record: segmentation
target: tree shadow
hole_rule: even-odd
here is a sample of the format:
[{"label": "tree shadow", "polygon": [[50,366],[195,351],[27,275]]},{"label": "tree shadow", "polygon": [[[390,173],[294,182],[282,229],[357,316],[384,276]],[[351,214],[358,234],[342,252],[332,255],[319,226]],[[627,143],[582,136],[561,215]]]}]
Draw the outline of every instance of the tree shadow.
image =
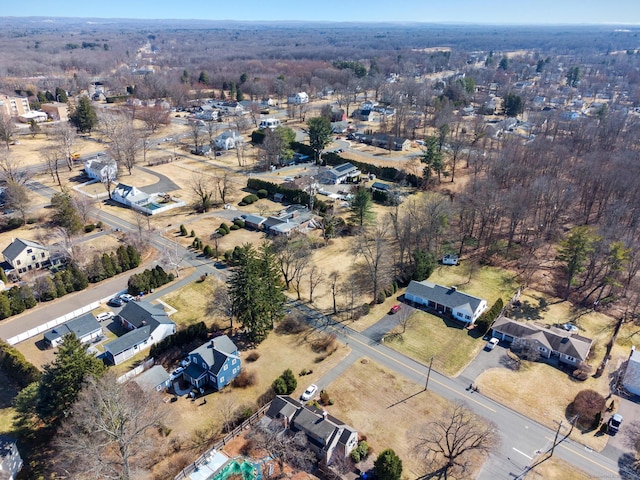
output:
[{"label": "tree shadow", "polygon": [[636,480],[640,477],[640,473],[637,466],[635,456],[630,453],[625,453],[619,457],[618,462],[619,474],[622,480]]},{"label": "tree shadow", "polygon": [[516,303],[511,309],[509,315],[512,318],[516,320],[539,320],[543,319],[542,312],[548,311],[548,304],[544,298],[538,296],[538,306],[526,300]]}]

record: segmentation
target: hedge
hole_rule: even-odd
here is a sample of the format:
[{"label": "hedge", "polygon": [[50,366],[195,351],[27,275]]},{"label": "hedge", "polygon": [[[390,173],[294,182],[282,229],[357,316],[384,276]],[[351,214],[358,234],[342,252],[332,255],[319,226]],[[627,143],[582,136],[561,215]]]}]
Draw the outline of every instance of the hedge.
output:
[{"label": "hedge", "polygon": [[23,354],[19,351],[0,339],[0,369],[21,388],[23,388],[32,383],[39,380],[41,374],[39,370],[25,358]]},{"label": "hedge", "polygon": [[150,270],[148,268],[139,274],[135,274],[130,277],[128,281],[128,294],[137,295],[140,293],[148,293],[152,290],[168,283],[174,280],[174,274],[167,274],[161,266],[159,265]]},{"label": "hedge", "polygon": [[191,342],[197,338],[205,341],[207,337],[207,328],[204,322],[200,322],[189,326],[185,329],[179,330],[174,334],[151,346],[150,353],[150,357],[155,357],[163,353],[173,347],[181,347]]},{"label": "hedge", "polygon": [[502,298],[498,298],[491,308],[483,313],[476,322],[476,326],[483,335],[488,331],[492,324],[495,320],[500,314],[504,306]]},{"label": "hedge", "polygon": [[350,163],[359,169],[364,173],[374,174],[377,177],[384,180],[395,182],[405,181],[412,186],[417,188],[421,182],[421,178],[413,174],[407,173],[394,167],[381,167],[371,164],[348,159],[348,160],[335,153],[331,152],[323,155],[323,162],[330,166],[336,166],[348,162]]}]

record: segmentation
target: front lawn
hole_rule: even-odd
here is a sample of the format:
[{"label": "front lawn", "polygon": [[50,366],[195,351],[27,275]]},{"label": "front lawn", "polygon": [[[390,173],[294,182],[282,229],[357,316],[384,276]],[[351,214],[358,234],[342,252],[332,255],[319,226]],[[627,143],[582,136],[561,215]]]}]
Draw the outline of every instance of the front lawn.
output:
[{"label": "front lawn", "polygon": [[185,327],[203,321],[209,327],[216,316],[209,313],[209,304],[217,288],[225,288],[227,287],[212,276],[207,276],[204,281],[198,281],[192,282],[178,290],[162,297],[162,301],[166,303],[177,310],[171,317],[178,327]]},{"label": "front lawn", "polygon": [[[391,334],[385,338],[386,345],[400,352],[425,364],[429,363],[431,358],[434,357],[433,368],[437,371],[453,377],[457,376],[471,361],[484,346],[484,342],[473,334],[473,330],[469,331],[462,327],[462,323],[451,320],[445,320],[434,315],[420,311],[414,311],[407,322],[406,332],[397,335]],[[396,327],[393,333],[399,333],[402,328]]]}]

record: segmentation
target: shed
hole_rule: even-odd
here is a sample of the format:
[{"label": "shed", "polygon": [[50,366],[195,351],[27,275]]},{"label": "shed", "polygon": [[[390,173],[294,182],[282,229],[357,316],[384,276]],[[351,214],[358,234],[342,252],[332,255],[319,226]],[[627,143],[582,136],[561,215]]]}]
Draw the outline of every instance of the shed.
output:
[{"label": "shed", "polygon": [[640,353],[633,345],[632,347],[623,381],[624,388],[630,393],[640,396]]}]

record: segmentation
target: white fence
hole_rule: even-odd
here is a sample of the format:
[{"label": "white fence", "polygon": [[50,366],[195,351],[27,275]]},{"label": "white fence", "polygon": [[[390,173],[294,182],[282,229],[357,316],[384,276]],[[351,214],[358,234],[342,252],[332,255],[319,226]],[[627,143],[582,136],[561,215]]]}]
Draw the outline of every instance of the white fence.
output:
[{"label": "white fence", "polygon": [[150,358],[130,371],[119,377],[118,376],[117,383],[123,383],[141,373],[151,367],[155,364],[154,358]]},{"label": "white fence", "polygon": [[109,300],[114,295],[111,295],[102,299],[80,308],[67,314],[49,321],[44,324],[38,326],[17,335],[6,340],[10,345],[14,345],[35,336],[43,333],[59,325],[79,316],[89,312],[99,307],[103,303]]}]

